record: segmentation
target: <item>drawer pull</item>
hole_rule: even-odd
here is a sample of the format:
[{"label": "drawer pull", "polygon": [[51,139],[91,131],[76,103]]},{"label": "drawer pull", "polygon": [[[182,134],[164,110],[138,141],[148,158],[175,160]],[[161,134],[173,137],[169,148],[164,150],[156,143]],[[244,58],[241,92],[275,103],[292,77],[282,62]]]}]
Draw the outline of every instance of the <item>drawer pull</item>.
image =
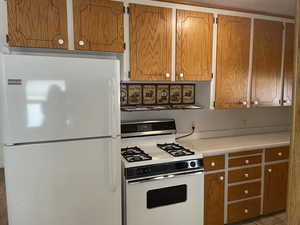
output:
[{"label": "drawer pull", "polygon": [[245,160],[245,164],[249,164],[251,162],[249,160]]},{"label": "drawer pull", "polygon": [[248,178],[249,176],[249,174],[244,174],[245,178]]},{"label": "drawer pull", "polygon": [[244,190],[244,194],[248,194],[250,192],[248,190]]},{"label": "drawer pull", "polygon": [[245,209],[244,212],[246,214],[248,214],[249,210],[247,209]]},{"label": "drawer pull", "polygon": [[170,78],[170,73],[166,73],[166,78]]},{"label": "drawer pull", "polygon": [[81,40],[78,42],[80,46],[84,46],[85,44],[86,43],[82,40]]},{"label": "drawer pull", "polygon": [[272,171],[272,169],[268,169],[268,172],[271,173]]},{"label": "drawer pull", "polygon": [[58,39],[58,41],[59,45],[63,45],[64,44],[64,40],[62,39]]},{"label": "drawer pull", "polygon": [[282,152],[278,152],[278,156],[282,156]]},{"label": "drawer pull", "polygon": [[221,176],[220,179],[220,181],[223,181],[224,180],[224,176]]},{"label": "drawer pull", "polygon": [[215,167],[216,163],[215,165],[215,162],[211,162],[211,166],[214,167]]}]

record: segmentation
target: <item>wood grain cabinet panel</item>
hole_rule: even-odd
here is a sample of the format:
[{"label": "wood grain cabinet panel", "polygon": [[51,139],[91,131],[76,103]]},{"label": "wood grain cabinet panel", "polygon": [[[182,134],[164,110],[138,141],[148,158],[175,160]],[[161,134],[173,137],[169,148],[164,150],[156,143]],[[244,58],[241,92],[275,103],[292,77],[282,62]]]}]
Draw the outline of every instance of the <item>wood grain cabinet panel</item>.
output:
[{"label": "wood grain cabinet panel", "polygon": [[223,171],[222,173],[208,174],[205,175],[205,186],[204,190],[205,194],[204,205],[204,225],[224,225],[224,200],[225,184],[224,180],[225,174]]},{"label": "wood grain cabinet panel", "polygon": [[262,161],[262,157],[260,156],[249,156],[245,157],[237,158],[233,159],[229,159],[229,165],[230,169],[232,167],[238,167],[250,165],[255,164],[260,164]]},{"label": "wood grain cabinet panel", "polygon": [[231,223],[232,223],[248,219],[256,217],[260,215],[261,204],[261,200],[260,198],[258,199],[249,200],[231,204],[229,204],[228,209],[228,222]]},{"label": "wood grain cabinet panel", "polygon": [[280,147],[271,149],[267,149],[265,153],[265,161],[267,162],[283,160],[287,160],[289,156],[289,148],[288,146],[286,147]]},{"label": "wood grain cabinet panel", "polygon": [[176,38],[177,36],[176,45],[176,79],[180,81],[182,80],[187,81],[206,81],[211,80],[212,62],[212,52],[213,30],[213,14],[204,13],[192,11],[182,10],[177,10],[177,23]]},{"label": "wood grain cabinet panel", "polygon": [[247,101],[247,91],[249,68],[249,60],[251,23],[251,19],[245,18],[219,15],[218,34],[217,63],[216,97],[216,108],[222,109],[231,108],[236,108],[245,107],[244,103]]},{"label": "wood grain cabinet panel", "polygon": [[281,75],[282,53],[282,47],[283,25],[281,22],[261,20],[255,20],[254,25],[254,41],[253,60],[252,83],[252,102],[254,106],[265,105],[279,105],[281,98]]},{"label": "wood grain cabinet panel", "polygon": [[234,201],[252,197],[259,196],[261,193],[261,182],[252,182],[254,183],[241,184],[239,185],[229,186],[228,191],[228,201]]},{"label": "wood grain cabinet panel", "polygon": [[123,16],[123,3],[121,2],[104,0],[73,0],[74,27],[75,45],[75,49],[80,50],[100,51],[113,52],[124,52],[124,39]]},{"label": "wood grain cabinet panel", "polygon": [[44,48],[50,48],[67,49],[68,44],[67,33],[67,17],[66,0],[8,0],[8,22],[9,44],[10,46],[19,47]]},{"label": "wood grain cabinet panel", "polygon": [[130,58],[131,80],[142,81],[171,81],[171,69],[172,47],[171,49],[172,41],[172,9],[159,7],[139,5],[137,4],[129,4],[130,12]]},{"label": "wood grain cabinet panel", "polygon": [[229,157],[242,156],[251,155],[258,154],[262,153],[262,150],[253,150],[249,151],[243,151],[241,152],[229,153]]},{"label": "wood grain cabinet panel", "polygon": [[241,182],[250,180],[257,179],[261,178],[261,168],[260,166],[258,167],[246,168],[235,170],[229,171],[229,178],[228,176],[229,183]]},{"label": "wood grain cabinet panel", "polygon": [[225,169],[225,155],[218,155],[220,156],[216,156],[206,157],[204,159],[204,170],[207,171],[220,170]]},{"label": "wood grain cabinet panel", "polygon": [[0,168],[0,225],[8,225],[7,207],[6,200],[5,184],[4,173],[4,169]]},{"label": "wood grain cabinet panel", "polygon": [[287,194],[288,188],[287,190],[288,180],[288,162],[284,163],[281,163],[277,164],[269,165],[265,167],[265,172],[264,191],[263,212],[264,214],[268,214],[286,209],[287,199]]},{"label": "wood grain cabinet panel", "polygon": [[285,50],[285,54],[284,75],[284,92],[283,101],[284,105],[291,105],[292,103],[293,88],[294,78],[294,45],[295,25],[293,24],[287,23],[286,26],[286,35]]}]

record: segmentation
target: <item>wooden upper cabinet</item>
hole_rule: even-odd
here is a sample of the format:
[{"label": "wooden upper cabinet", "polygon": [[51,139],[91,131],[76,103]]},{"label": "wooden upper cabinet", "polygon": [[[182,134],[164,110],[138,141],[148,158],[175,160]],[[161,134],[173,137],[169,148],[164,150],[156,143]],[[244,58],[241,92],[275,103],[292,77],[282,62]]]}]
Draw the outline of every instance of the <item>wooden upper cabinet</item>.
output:
[{"label": "wooden upper cabinet", "polygon": [[254,45],[253,60],[252,83],[252,103],[255,105],[279,105],[281,97],[281,75],[282,53],[282,47],[283,25],[281,22],[261,20],[255,20],[254,25]]},{"label": "wooden upper cabinet", "polygon": [[182,10],[177,10],[176,51],[176,80],[193,81],[206,81],[211,80],[212,64],[213,18],[213,14]]},{"label": "wooden upper cabinet", "polygon": [[284,90],[283,103],[286,105],[291,105],[292,103],[292,97],[294,78],[294,45],[295,47],[294,41],[295,29],[295,25],[293,24],[288,23],[287,25],[286,23],[286,35],[285,50],[285,54],[284,75]]},{"label": "wooden upper cabinet", "polygon": [[288,182],[288,162],[284,163],[282,163],[271,165],[266,166],[265,169],[264,191],[263,212],[264,214],[268,214],[284,210],[286,209],[287,200]]},{"label": "wooden upper cabinet", "polygon": [[8,24],[9,44],[10,46],[19,47],[44,48],[50,48],[67,49],[68,45],[67,32],[67,17],[66,0],[8,0]]},{"label": "wooden upper cabinet", "polygon": [[130,12],[130,58],[131,80],[144,81],[166,81],[171,80],[171,64],[172,52],[171,48],[172,42],[172,9],[168,8],[157,7],[134,4],[129,4]]},{"label": "wooden upper cabinet", "polygon": [[82,50],[98,51],[115,52],[124,52],[124,38],[123,15],[123,3],[121,2],[106,0],[73,0],[74,27],[75,45],[75,49]]},{"label": "wooden upper cabinet", "polygon": [[208,174],[205,175],[204,190],[204,197],[205,195],[204,204],[204,225],[224,225],[224,210],[225,188],[225,174],[223,171],[222,173]]},{"label": "wooden upper cabinet", "polygon": [[218,35],[217,64],[216,96],[216,108],[222,109],[233,108],[239,108],[245,106],[247,99],[247,92],[249,68],[250,36],[251,38],[251,19],[246,18],[227,16],[219,16]]}]

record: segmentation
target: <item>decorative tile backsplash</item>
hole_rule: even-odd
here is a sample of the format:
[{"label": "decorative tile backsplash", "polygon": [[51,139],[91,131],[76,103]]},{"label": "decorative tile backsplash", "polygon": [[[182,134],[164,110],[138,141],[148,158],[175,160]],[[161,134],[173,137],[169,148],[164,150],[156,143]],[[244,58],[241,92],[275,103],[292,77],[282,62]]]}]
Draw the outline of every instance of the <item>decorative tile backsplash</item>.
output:
[{"label": "decorative tile backsplash", "polygon": [[121,106],[149,105],[170,105],[191,104],[195,104],[195,84],[135,84],[127,84],[121,83]]}]

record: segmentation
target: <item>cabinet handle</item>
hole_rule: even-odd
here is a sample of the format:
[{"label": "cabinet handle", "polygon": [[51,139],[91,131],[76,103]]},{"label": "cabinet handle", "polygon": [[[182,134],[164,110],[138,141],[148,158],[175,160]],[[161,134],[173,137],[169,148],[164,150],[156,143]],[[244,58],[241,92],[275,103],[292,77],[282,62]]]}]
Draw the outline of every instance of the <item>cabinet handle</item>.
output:
[{"label": "cabinet handle", "polygon": [[268,169],[268,172],[271,173],[272,171],[272,169]]},{"label": "cabinet handle", "polygon": [[249,164],[251,162],[249,160],[245,160],[245,164]]},{"label": "cabinet handle", "polygon": [[247,179],[249,176],[249,174],[244,174],[244,175]]},{"label": "cabinet handle", "polygon": [[62,39],[58,39],[58,41],[59,45],[63,45],[64,44],[64,40]]},{"label": "cabinet handle", "polygon": [[211,166],[214,167],[215,167],[216,163],[215,165],[215,162],[211,162]]},{"label": "cabinet handle", "polygon": [[247,104],[247,101],[240,101],[240,104],[244,106],[248,105]]},{"label": "cabinet handle", "polygon": [[246,214],[248,214],[249,210],[247,209],[245,209],[244,212]]},{"label": "cabinet handle", "polygon": [[182,73],[180,73],[179,76],[182,80],[184,78],[184,74]]},{"label": "cabinet handle", "polygon": [[223,175],[222,177],[221,175],[220,180],[223,181],[224,179]]},{"label": "cabinet handle", "polygon": [[168,73],[166,73],[166,78],[170,78],[170,74]]},{"label": "cabinet handle", "polygon": [[259,103],[259,101],[257,100],[250,102],[255,105],[258,105]]},{"label": "cabinet handle", "polygon": [[248,190],[244,190],[244,194],[248,194],[250,192]]},{"label": "cabinet handle", "polygon": [[278,156],[282,156],[282,152],[278,152]]},{"label": "cabinet handle", "polygon": [[80,46],[84,46],[85,44],[86,43],[82,40],[80,40],[79,43]]}]

